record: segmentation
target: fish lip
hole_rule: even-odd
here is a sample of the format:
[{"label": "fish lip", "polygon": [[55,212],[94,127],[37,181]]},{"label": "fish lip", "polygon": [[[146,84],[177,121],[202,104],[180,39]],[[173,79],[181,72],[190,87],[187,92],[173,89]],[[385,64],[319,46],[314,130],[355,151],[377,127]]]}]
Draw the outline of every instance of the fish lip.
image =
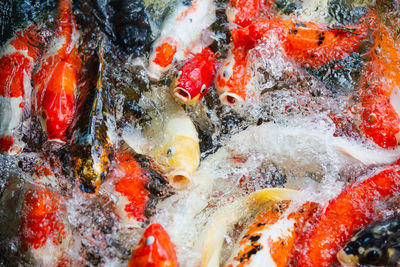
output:
[{"label": "fish lip", "polygon": [[191,182],[190,176],[187,171],[183,170],[178,170],[169,173],[168,178],[171,185],[178,189],[182,189],[180,190],[187,188],[188,186]]},{"label": "fish lip", "polygon": [[337,254],[337,258],[341,265],[345,267],[355,267],[357,266],[356,262],[358,261],[354,261],[356,257],[354,256],[349,255],[344,252],[342,248]]},{"label": "fish lip", "polygon": [[[236,94],[228,92],[223,92],[219,97],[220,100],[223,105],[228,105],[232,107],[237,107],[241,105],[244,102],[242,98]],[[234,100],[233,102],[231,101]]]},{"label": "fish lip", "polygon": [[[178,98],[180,100],[185,103],[187,103],[191,101],[191,96],[187,90],[181,87],[175,87],[175,89],[173,91],[174,96]],[[183,93],[187,95],[187,97],[183,96],[185,95],[180,94],[180,92],[185,92]]]}]

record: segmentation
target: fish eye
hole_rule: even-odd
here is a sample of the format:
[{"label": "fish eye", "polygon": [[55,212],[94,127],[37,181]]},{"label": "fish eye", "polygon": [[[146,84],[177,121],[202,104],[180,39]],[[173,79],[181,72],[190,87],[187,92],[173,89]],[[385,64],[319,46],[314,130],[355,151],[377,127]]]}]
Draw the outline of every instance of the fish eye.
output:
[{"label": "fish eye", "polygon": [[206,90],[206,86],[204,83],[201,88],[201,93],[202,93]]},{"label": "fish eye", "polygon": [[378,260],[379,260],[380,256],[381,256],[381,252],[374,248],[370,248],[372,249],[368,249],[365,254],[364,254],[367,260],[372,263]]},{"label": "fish eye", "polygon": [[167,151],[167,156],[170,157],[174,154],[175,150],[173,147],[170,147]]}]

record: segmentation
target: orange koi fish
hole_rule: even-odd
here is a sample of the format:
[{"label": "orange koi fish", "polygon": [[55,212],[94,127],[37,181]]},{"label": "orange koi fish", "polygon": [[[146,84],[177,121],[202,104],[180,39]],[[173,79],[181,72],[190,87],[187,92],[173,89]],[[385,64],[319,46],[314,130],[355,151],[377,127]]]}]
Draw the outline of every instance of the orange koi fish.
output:
[{"label": "orange koi fish", "polygon": [[34,25],[24,30],[17,32],[15,37],[4,45],[0,53],[0,153],[16,154],[22,151],[22,144],[16,140],[16,131],[22,120],[24,111],[29,111],[31,106],[30,102],[30,98],[32,90],[31,83],[31,76],[34,65],[40,55],[40,46],[44,44],[44,39],[37,31]]},{"label": "orange koi fish", "polygon": [[150,225],[145,231],[142,238],[134,251],[133,250],[132,256],[127,266],[130,267],[176,267],[178,266],[175,246],[172,242],[168,234],[160,224],[156,223]]},{"label": "orange koi fish", "polygon": [[59,0],[58,15],[55,27],[54,37],[44,56],[41,60],[38,72],[34,74],[35,102],[35,111],[41,122],[43,128],[47,133],[49,141],[54,141],[63,144],[67,138],[67,130],[73,118],[75,110],[75,97],[77,86],[77,82],[81,67],[81,63],[76,46],[78,39],[78,34],[72,8],[72,0]]},{"label": "orange koi fish", "polygon": [[170,70],[174,64],[186,59],[190,53],[199,53],[203,48],[209,46],[202,39],[202,32],[208,28],[216,19],[215,10],[215,5],[213,0],[193,0],[189,5],[182,3],[178,4],[174,11],[164,22],[160,35],[153,45],[149,60],[148,71],[149,78],[154,81],[160,80],[164,74]]},{"label": "orange koi fish", "polygon": [[251,81],[251,74],[247,65],[247,51],[243,49],[237,48],[232,48],[229,53],[227,58],[223,61],[221,66],[216,76],[215,85],[220,100],[222,104],[226,105],[237,106],[241,104],[247,98],[252,85],[250,79]]},{"label": "orange koi fish", "polygon": [[173,87],[174,87],[173,92],[178,99],[186,104],[190,105],[202,100],[208,89],[211,85],[214,78],[216,66],[216,56],[209,48],[205,48],[201,53],[196,54],[191,58],[180,68],[178,72],[178,76],[175,81]]},{"label": "orange koi fish", "polygon": [[336,254],[357,231],[369,224],[376,218],[377,212],[379,212],[379,202],[398,195],[400,191],[400,161],[397,162],[379,173],[367,179],[360,183],[354,183],[346,187],[335,199],[331,200],[326,208],[316,220],[316,223],[301,233],[298,239],[295,250],[291,258],[291,266],[331,266],[336,262]]},{"label": "orange koi fish", "polygon": [[252,23],[256,19],[262,15],[266,15],[269,13],[271,5],[274,0],[267,0],[269,1],[261,0],[231,0],[228,5],[226,9],[226,14],[228,22],[233,23],[241,27],[245,27]]},{"label": "orange koi fish", "polygon": [[232,37],[235,47],[243,47],[249,50],[258,44],[268,32],[274,31],[282,43],[284,49],[289,57],[300,64],[309,67],[319,67],[325,65],[335,59],[341,60],[357,50],[361,43],[367,36],[367,29],[373,27],[374,16],[368,13],[357,26],[348,26],[345,28],[332,29],[323,24],[312,22],[295,22],[291,20],[267,19],[261,19],[251,24],[244,28],[232,30]]},{"label": "orange koi fish", "polygon": [[362,109],[361,120],[359,127],[366,137],[370,139],[381,147],[386,148],[396,147],[400,139],[400,93],[399,89],[400,83],[400,54],[399,41],[394,39],[393,35],[389,31],[383,24],[379,23],[374,31],[373,36],[375,43],[370,51],[371,61],[367,63],[364,75],[363,83],[360,92]]},{"label": "orange koi fish", "polygon": [[317,209],[318,205],[315,203],[306,203],[296,211],[291,213],[287,217],[282,217],[282,213],[289,207],[287,202],[281,202],[260,213],[253,222],[239,242],[238,252],[234,254],[235,256],[228,261],[227,267],[261,266],[271,266],[286,267],[298,235],[307,221],[310,219]]}]

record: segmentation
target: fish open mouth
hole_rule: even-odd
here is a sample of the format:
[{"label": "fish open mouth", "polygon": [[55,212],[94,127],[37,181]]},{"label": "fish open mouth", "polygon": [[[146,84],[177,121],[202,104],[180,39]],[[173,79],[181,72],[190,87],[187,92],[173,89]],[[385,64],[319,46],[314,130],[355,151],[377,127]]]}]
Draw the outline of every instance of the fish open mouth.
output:
[{"label": "fish open mouth", "polygon": [[189,185],[190,181],[188,173],[184,171],[175,171],[177,172],[173,172],[168,175],[170,183],[176,188],[179,189],[184,189]]},{"label": "fish open mouth", "polygon": [[191,98],[189,92],[181,87],[176,87],[173,92],[174,95],[183,102],[185,103],[190,102]]},{"label": "fish open mouth", "polygon": [[236,94],[227,92],[226,92],[222,94],[221,94],[219,98],[220,100],[223,105],[238,106],[242,103],[243,103],[243,99]]},{"label": "fish open mouth", "polygon": [[338,261],[343,265],[341,266],[349,267],[353,267],[357,266],[356,261],[357,263],[357,257],[350,255],[347,254],[342,250],[337,253],[337,257]]}]

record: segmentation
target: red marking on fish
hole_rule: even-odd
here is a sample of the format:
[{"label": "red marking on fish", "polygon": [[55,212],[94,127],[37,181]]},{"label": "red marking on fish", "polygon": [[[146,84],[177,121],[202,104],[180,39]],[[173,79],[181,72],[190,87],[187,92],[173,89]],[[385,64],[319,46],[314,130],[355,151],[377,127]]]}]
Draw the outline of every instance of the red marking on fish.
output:
[{"label": "red marking on fish", "polygon": [[171,64],[174,58],[177,48],[175,43],[171,38],[167,38],[163,43],[155,48],[156,55],[154,60],[152,61],[156,64],[163,68],[165,68]]},{"label": "red marking on fish", "polygon": [[245,27],[252,23],[253,21],[261,16],[267,17],[271,16],[271,7],[273,0],[269,1],[261,0],[231,0],[228,5],[226,10],[228,21],[237,25],[241,27]]},{"label": "red marking on fish", "polygon": [[67,130],[72,121],[75,111],[75,95],[77,86],[77,82],[81,66],[81,61],[76,48],[78,36],[72,9],[72,0],[60,0],[53,41],[51,46],[47,48],[47,51],[41,61],[39,71],[34,75],[35,97],[35,107],[37,115],[41,119],[42,125],[46,130],[49,140],[57,140],[61,142],[65,142],[67,138]]},{"label": "red marking on fish", "polygon": [[175,83],[174,94],[181,100],[186,103],[196,102],[201,100],[207,92],[213,81],[216,69],[215,65],[216,63],[216,57],[212,51],[208,48],[204,48],[201,53],[196,54],[185,63],[179,70],[178,75],[179,75]]},{"label": "red marking on fish", "polygon": [[358,230],[372,222],[377,216],[379,202],[399,194],[400,190],[400,160],[381,172],[367,179],[360,183],[354,183],[346,187],[335,199],[331,200],[325,210],[319,217],[314,225],[302,232],[296,244],[296,249],[292,255],[291,260],[291,266],[330,266],[337,262],[336,257],[337,253],[353,235]]},{"label": "red marking on fish", "polygon": [[46,188],[37,188],[36,190],[30,189],[26,192],[24,196],[21,220],[20,235],[26,244],[27,245],[36,249],[43,247],[49,239],[55,245],[59,245],[66,236],[65,227],[60,215],[64,208],[61,204],[59,197]]},{"label": "red marking on fish", "polygon": [[142,238],[134,251],[133,250],[132,256],[128,264],[128,267],[174,267],[178,266],[175,246],[172,242],[168,234],[161,225],[156,223],[149,226],[144,233]]},{"label": "red marking on fish", "polygon": [[146,184],[150,179],[148,173],[143,169],[141,167],[134,157],[127,153],[116,154],[116,161],[120,163],[117,168],[111,172],[109,177],[115,179],[115,190],[120,193],[128,199],[129,203],[125,206],[124,210],[126,211],[128,217],[132,217],[138,220],[145,220],[146,218],[143,213],[145,209],[150,198],[148,190],[145,188]]},{"label": "red marking on fish", "polygon": [[359,25],[355,26],[351,26],[341,29],[331,29],[326,25],[313,22],[294,22],[291,20],[267,19],[262,19],[258,20],[246,27],[241,29],[234,29],[232,32],[232,39],[236,47],[242,47],[250,49],[257,45],[267,33],[274,31],[278,36],[288,56],[289,56],[302,65],[313,67],[318,67],[326,64],[335,59],[340,60],[344,58],[353,52],[356,52],[361,43],[367,37],[367,29],[373,27],[375,18],[369,14],[364,17]]}]

